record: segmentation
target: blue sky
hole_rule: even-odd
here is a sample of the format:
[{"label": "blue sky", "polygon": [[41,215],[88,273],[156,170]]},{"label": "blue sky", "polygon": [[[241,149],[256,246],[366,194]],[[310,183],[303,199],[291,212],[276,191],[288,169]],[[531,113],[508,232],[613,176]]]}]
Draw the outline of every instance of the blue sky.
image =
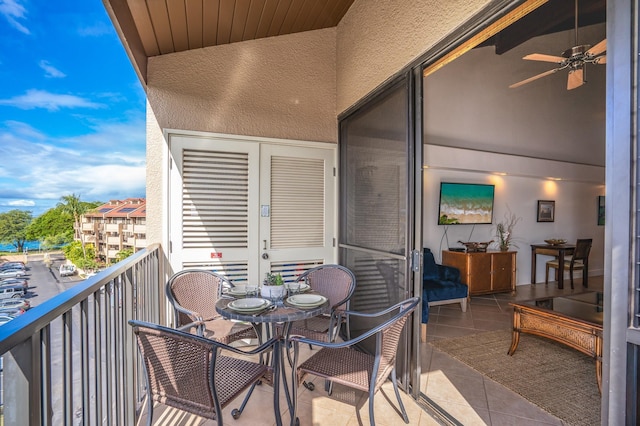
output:
[{"label": "blue sky", "polygon": [[145,94],[100,0],[0,0],[0,213],[17,208],[32,211],[34,217],[55,206],[63,195],[76,194],[84,201],[103,201],[145,196]]}]

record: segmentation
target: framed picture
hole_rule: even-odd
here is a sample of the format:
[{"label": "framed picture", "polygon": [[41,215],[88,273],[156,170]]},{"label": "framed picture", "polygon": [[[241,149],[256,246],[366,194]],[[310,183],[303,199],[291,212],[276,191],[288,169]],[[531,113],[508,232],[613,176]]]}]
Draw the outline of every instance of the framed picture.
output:
[{"label": "framed picture", "polygon": [[555,210],[555,201],[545,200],[538,200],[537,209],[537,222],[554,222]]},{"label": "framed picture", "polygon": [[598,196],[598,208],[597,225],[600,226],[604,226],[605,222],[605,196]]}]

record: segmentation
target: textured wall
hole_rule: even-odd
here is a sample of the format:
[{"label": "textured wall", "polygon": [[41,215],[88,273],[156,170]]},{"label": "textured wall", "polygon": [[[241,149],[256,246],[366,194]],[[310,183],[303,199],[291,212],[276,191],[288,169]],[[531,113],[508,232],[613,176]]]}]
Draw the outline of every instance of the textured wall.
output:
[{"label": "textured wall", "polygon": [[[163,235],[163,225],[166,221],[168,208],[168,201],[163,199],[164,187],[168,181],[166,175],[168,171],[166,166],[167,162],[164,158],[166,147],[162,132],[157,122],[149,103],[147,103],[146,136],[147,141],[146,146],[146,196],[147,200],[146,209],[146,234],[147,244],[160,243],[165,243],[162,239]],[[169,252],[166,245],[164,251]]]},{"label": "textured wall", "polygon": [[471,17],[490,1],[484,0],[425,0],[421,1],[409,0],[356,0],[340,23],[337,28],[337,113],[342,112],[370,92],[413,60],[425,52],[438,41],[451,32],[463,22]]},{"label": "textured wall", "polygon": [[336,28],[327,29],[218,46],[149,58],[148,98],[160,127],[245,135],[329,142],[337,142],[337,126],[335,110],[335,40]]}]

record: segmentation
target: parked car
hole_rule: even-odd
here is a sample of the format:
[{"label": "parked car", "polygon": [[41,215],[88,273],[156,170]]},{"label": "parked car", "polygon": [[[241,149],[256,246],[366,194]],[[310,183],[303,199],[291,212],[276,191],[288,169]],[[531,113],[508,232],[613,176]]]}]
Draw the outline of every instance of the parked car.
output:
[{"label": "parked car", "polygon": [[59,268],[59,273],[61,277],[74,275],[77,271],[75,265],[71,264],[61,264]]},{"label": "parked car", "polygon": [[18,277],[26,275],[26,271],[23,269],[7,269],[3,270],[0,270],[0,278],[13,277]]},{"label": "parked car", "polygon": [[1,265],[0,266],[0,270],[13,269],[19,269],[26,270],[26,266],[21,262],[7,262]]},{"label": "parked car", "polygon": [[26,312],[24,309],[20,308],[0,308],[0,315],[10,315],[14,317],[20,316]]},{"label": "parked car", "polygon": [[[5,324],[15,318],[15,316],[7,314],[0,314],[0,326]],[[1,371],[1,367],[0,369]]]},{"label": "parked car", "polygon": [[7,309],[21,309],[25,311],[31,308],[29,300],[21,298],[12,298],[0,300],[0,311]]},{"label": "parked car", "polygon": [[0,286],[0,299],[17,298],[23,298],[26,293],[23,286],[19,285],[9,285],[5,286]]},{"label": "parked car", "polygon": [[27,292],[29,285],[28,281],[22,278],[3,278],[5,279],[0,279],[0,286],[9,285],[22,285]]}]

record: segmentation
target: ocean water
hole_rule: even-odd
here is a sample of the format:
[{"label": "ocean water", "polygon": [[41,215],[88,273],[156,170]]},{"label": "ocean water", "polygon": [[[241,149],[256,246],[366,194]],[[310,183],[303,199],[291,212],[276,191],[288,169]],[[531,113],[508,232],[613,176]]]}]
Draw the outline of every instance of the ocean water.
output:
[{"label": "ocean water", "polygon": [[[25,248],[29,251],[37,251],[40,249],[41,243],[40,241],[27,241],[25,244]],[[16,252],[16,249],[14,245],[10,244],[0,244],[0,252]]]}]

